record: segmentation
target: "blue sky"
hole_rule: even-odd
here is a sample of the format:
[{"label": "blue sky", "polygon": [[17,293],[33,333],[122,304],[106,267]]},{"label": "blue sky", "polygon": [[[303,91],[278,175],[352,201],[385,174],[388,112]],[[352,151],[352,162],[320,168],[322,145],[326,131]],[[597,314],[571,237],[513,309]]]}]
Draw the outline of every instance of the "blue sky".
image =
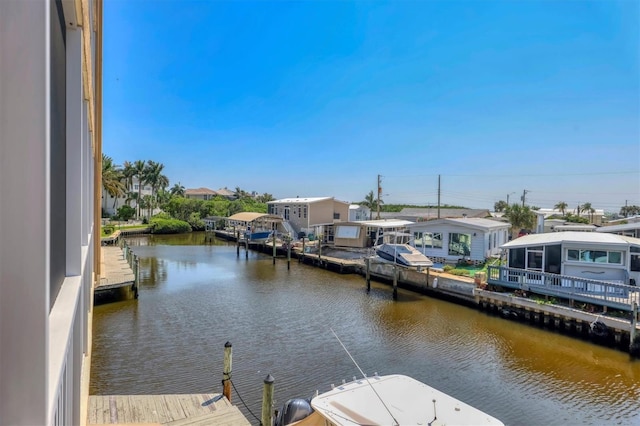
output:
[{"label": "blue sky", "polygon": [[428,204],[437,202],[438,174],[441,178],[441,202],[488,209],[498,200],[518,201],[526,188],[528,204],[549,208],[561,200],[573,205],[590,201],[593,207],[617,211],[624,203],[640,205],[640,2],[632,1],[299,1],[194,1],[108,0],[104,6],[104,120],[103,151],[117,162],[151,159],[163,163],[171,185],[180,182],[184,187],[235,188],[272,194],[277,198],[301,196],[330,196],[355,203],[376,187],[377,175],[382,175],[383,199],[388,203]]}]

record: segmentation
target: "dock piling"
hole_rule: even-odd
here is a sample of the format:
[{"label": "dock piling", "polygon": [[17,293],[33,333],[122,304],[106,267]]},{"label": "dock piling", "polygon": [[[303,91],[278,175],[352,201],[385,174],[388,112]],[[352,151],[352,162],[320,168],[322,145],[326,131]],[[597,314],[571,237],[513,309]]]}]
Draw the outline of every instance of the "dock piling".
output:
[{"label": "dock piling", "polygon": [[273,425],[273,399],[274,383],[274,379],[269,373],[264,380],[263,393],[262,405],[261,422],[262,425]]},{"label": "dock piling", "polygon": [[636,337],[636,330],[638,314],[638,306],[637,302],[634,301],[633,303],[631,323],[630,334],[630,342],[629,349],[630,353],[633,353],[635,347],[636,341],[635,343]]},{"label": "dock piling", "polygon": [[393,268],[393,300],[397,300],[398,296],[397,286],[398,284],[398,270],[396,265],[394,265]]},{"label": "dock piling", "polygon": [[276,234],[274,231],[272,234],[272,245],[273,265],[277,264],[276,263]]},{"label": "dock piling", "polygon": [[291,248],[292,240],[291,238],[287,238],[287,269],[290,270],[291,256]]},{"label": "dock piling", "polygon": [[371,259],[370,257],[366,257],[365,259],[366,271],[366,277],[367,293],[370,292],[371,285],[370,284],[370,263]]},{"label": "dock piling", "polygon": [[223,381],[222,379],[223,387],[223,394],[231,403],[231,383],[232,361],[232,344],[227,341],[224,346],[224,353],[223,376]]}]

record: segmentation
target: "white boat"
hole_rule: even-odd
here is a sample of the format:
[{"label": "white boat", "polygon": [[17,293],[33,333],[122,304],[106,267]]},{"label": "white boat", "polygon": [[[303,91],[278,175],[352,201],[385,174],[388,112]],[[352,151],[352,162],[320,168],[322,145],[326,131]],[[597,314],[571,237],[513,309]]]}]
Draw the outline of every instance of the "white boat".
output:
[{"label": "white boat", "polygon": [[504,425],[500,420],[419,381],[404,375],[389,375],[381,376],[375,375],[340,385],[309,400],[300,398],[287,401],[275,421],[276,426],[294,425],[298,426],[319,425],[349,426],[358,425]]},{"label": "white boat", "polygon": [[429,267],[433,266],[433,262],[426,256],[410,244],[412,235],[408,233],[398,232],[388,232],[379,235],[374,246],[375,253],[382,259],[407,267]]},{"label": "white boat", "polygon": [[433,266],[433,262],[421,252],[409,244],[402,244],[384,243],[374,248],[376,253],[381,258],[397,264],[409,267],[429,267]]}]

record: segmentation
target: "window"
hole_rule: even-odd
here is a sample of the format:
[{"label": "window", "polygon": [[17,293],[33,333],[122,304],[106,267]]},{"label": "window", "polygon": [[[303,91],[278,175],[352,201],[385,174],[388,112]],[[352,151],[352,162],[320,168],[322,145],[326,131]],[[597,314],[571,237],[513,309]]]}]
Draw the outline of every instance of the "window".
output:
[{"label": "window", "polygon": [[414,232],[414,246],[422,248],[442,248],[442,233]]},{"label": "window", "polygon": [[455,256],[470,256],[471,238],[471,234],[451,233],[449,235],[449,247],[448,254]]},{"label": "window", "polygon": [[640,272],[640,254],[632,253],[630,259],[630,270],[634,272]]},{"label": "window", "polygon": [[622,264],[622,251],[615,251],[579,249],[567,249],[567,261],[590,263]]},{"label": "window", "polygon": [[307,218],[307,206],[304,206],[303,215],[304,218]]},{"label": "window", "polygon": [[334,212],[333,217],[333,219],[339,220],[340,218],[340,213],[338,213]]}]

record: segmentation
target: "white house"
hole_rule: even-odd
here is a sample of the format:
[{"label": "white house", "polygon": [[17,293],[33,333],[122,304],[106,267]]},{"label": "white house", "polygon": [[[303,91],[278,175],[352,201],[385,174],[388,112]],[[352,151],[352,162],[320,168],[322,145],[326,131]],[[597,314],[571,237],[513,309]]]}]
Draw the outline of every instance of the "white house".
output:
[{"label": "white house", "polygon": [[[125,194],[119,197],[113,197],[102,187],[102,211],[107,215],[111,216],[117,213],[118,208],[126,204],[128,199],[130,198],[129,194]],[[145,184],[140,190],[140,194],[143,198],[147,195],[152,195],[152,190],[151,185]],[[134,177],[132,180],[132,192],[138,194],[140,184],[139,183],[138,178]],[[137,205],[136,199],[130,199],[128,204],[135,209]]]},{"label": "white house", "polygon": [[625,236],[596,232],[555,232],[551,233],[526,235],[503,245],[502,248],[508,251],[508,267],[598,280],[626,283],[638,283],[640,276],[640,239]]},{"label": "white house", "polygon": [[280,216],[290,224],[296,233],[305,232],[306,234],[315,233],[324,225],[332,224],[337,221],[346,221],[349,216],[349,203],[336,200],[332,197],[297,197],[295,198],[287,198],[268,202],[268,213],[274,215]]},{"label": "white house", "polygon": [[496,256],[501,253],[500,246],[508,241],[510,224],[490,219],[476,218],[448,218],[414,223],[408,226],[413,235],[415,247],[436,262],[447,263],[454,263],[460,260],[467,260],[480,263],[492,256]]},{"label": "white house", "polygon": [[29,0],[0,2],[0,200],[0,328],[0,424],[17,426],[50,425],[80,425],[85,423],[89,381],[87,376],[91,349],[91,318],[94,282],[100,279],[100,216],[102,129],[102,0]]},{"label": "white house", "polygon": [[349,214],[348,221],[362,221],[371,219],[371,209],[365,206],[354,204],[349,205]]}]

